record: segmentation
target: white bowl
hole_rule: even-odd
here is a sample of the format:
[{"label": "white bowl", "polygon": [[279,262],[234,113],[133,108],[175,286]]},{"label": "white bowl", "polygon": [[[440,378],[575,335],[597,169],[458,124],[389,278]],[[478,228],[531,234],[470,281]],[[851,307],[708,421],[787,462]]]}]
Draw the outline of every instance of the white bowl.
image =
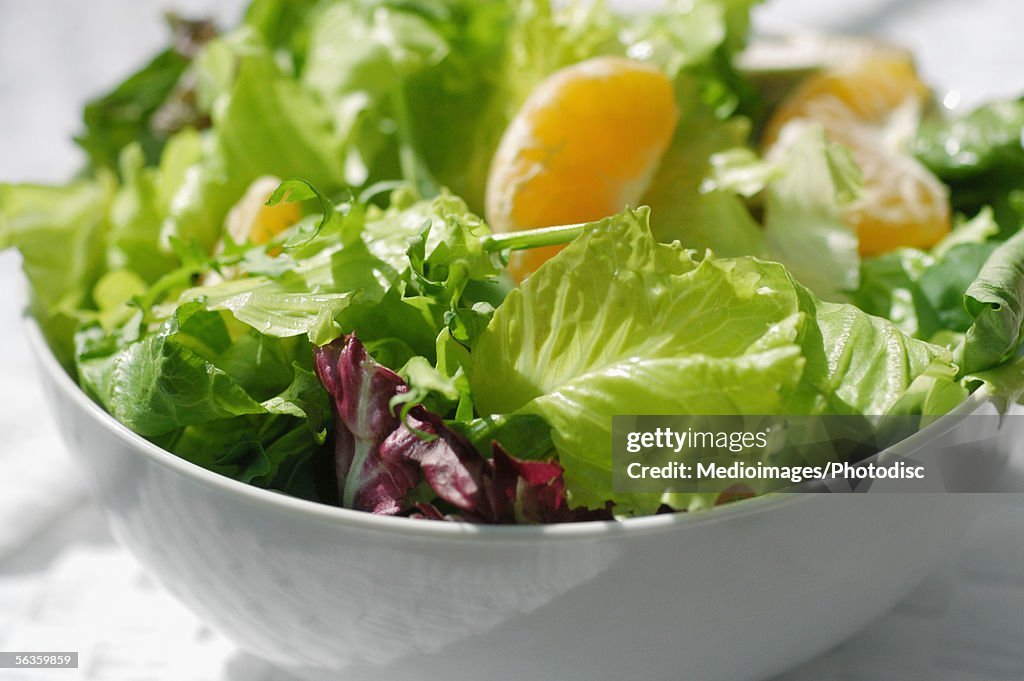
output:
[{"label": "white bowl", "polygon": [[[580,680],[608,679],[746,681],[768,678],[829,648],[882,614],[941,561],[975,515],[981,496],[969,494],[791,494],[743,501],[708,512],[545,527],[486,527],[376,516],[313,503],[245,485],[188,463],[135,435],[94,404],[58,365],[33,321],[26,324],[47,392],[68,446],[81,462],[116,535],[170,592],[246,651],[308,679]],[[962,456],[981,437],[1004,453],[1012,437],[965,431],[967,422],[952,414],[913,437],[938,449],[952,445]],[[982,397],[972,397],[956,411],[960,415],[992,409]]]}]

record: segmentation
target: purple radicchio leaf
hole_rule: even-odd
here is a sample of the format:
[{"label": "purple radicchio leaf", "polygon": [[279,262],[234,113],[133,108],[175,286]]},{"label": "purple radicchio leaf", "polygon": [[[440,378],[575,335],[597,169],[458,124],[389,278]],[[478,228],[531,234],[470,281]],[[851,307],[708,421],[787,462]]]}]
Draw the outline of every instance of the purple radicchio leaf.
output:
[{"label": "purple radicchio leaf", "polygon": [[[416,404],[407,412],[404,425],[400,418],[402,405],[391,406],[394,397],[407,393],[409,388],[397,374],[375,362],[354,334],[315,350],[315,367],[320,380],[333,399],[335,419],[335,469],[342,506],[389,516],[413,509],[412,517],[440,520],[446,519],[495,524],[566,522],[611,519],[611,505],[602,510],[570,509],[566,501],[562,467],[556,462],[518,460],[494,442],[492,459],[486,460],[464,436],[448,427],[441,417]],[[407,495],[424,479],[440,500],[458,511],[447,515],[433,504],[419,503],[409,510]]]},{"label": "purple radicchio leaf", "polygon": [[382,447],[401,452],[400,456],[419,465],[422,475],[440,499],[459,509],[467,520],[486,523],[498,523],[515,522],[511,507],[500,496],[496,496],[492,467],[464,436],[448,428],[441,418],[418,405],[412,409],[407,417],[409,428],[399,428],[387,439]]},{"label": "purple radicchio leaf", "polygon": [[511,503],[516,522],[541,523],[579,522],[593,520],[611,520],[613,516],[610,503],[602,509],[569,508],[566,497],[562,466],[554,461],[539,461],[521,460],[507,453],[496,441],[492,447],[495,482],[500,494]]},{"label": "purple radicchio leaf", "polygon": [[556,518],[565,506],[563,468],[556,462],[523,461],[509,455],[496,441],[492,446],[492,460],[495,473],[495,485],[497,492],[510,508],[513,516],[527,522],[539,523],[548,522],[557,522]]},{"label": "purple radicchio leaf", "polygon": [[386,438],[400,428],[398,411],[390,406],[392,398],[409,389],[398,375],[374,361],[354,334],[315,349],[315,366],[318,377],[333,399],[335,420],[335,471],[342,506],[379,514],[392,515],[401,512],[405,495],[420,481],[417,466],[392,448],[380,448]]}]

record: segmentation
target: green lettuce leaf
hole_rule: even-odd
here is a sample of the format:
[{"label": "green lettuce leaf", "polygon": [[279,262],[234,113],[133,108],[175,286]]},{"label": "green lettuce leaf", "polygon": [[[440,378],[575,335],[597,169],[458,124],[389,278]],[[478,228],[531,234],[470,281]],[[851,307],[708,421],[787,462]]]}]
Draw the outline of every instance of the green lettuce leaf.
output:
[{"label": "green lettuce leaf", "polygon": [[969,220],[957,215],[952,231],[931,249],[931,254],[938,258],[944,257],[955,247],[968,244],[986,244],[993,238],[998,236],[1000,231],[999,226],[990,207],[986,206],[975,216]]},{"label": "green lettuce leaf", "polygon": [[146,437],[164,436],[182,428],[249,415],[274,414],[294,417],[306,422],[313,434],[321,431],[328,408],[322,389],[309,368],[311,360],[306,349],[244,328],[231,329],[221,314],[207,311],[201,303],[190,303],[181,306],[155,332],[145,336],[138,316],[112,334],[95,327],[86,327],[77,334],[77,363],[83,387],[116,418]]},{"label": "green lettuce leaf", "polygon": [[156,55],[151,61],[127,78],[110,92],[88,103],[84,110],[85,131],[75,140],[86,153],[92,169],[118,170],[122,150],[130,144],[138,145],[148,165],[156,164],[169,137],[182,128],[202,122],[191,104],[191,86],[186,77],[193,59],[206,43],[216,35],[216,29],[207,21],[190,21],[168,13],[167,20],[173,35],[172,46]]},{"label": "green lettuce leaf", "polygon": [[161,245],[161,225],[169,211],[172,198],[184,181],[187,167],[199,159],[201,152],[200,135],[193,130],[186,130],[172,137],[163,149],[160,166],[146,168],[142,148],[136,143],[129,144],[121,153],[120,166],[122,184],[111,202],[107,262],[111,269],[131,270],[147,282],[152,282],[178,265],[177,258]]},{"label": "green lettuce leaf", "polygon": [[646,211],[627,212],[591,225],[584,234],[507,297],[473,351],[470,378],[473,397],[481,415],[532,414],[548,422],[573,503],[595,507],[612,498],[619,512],[652,512],[664,500],[685,508],[694,500],[690,496],[613,495],[611,491],[611,419],[625,407],[634,414],[884,414],[895,406],[920,375],[945,365],[949,384],[955,374],[948,350],[911,339],[885,320],[870,317],[851,306],[819,302],[780,265],[749,258],[700,258],[679,246],[655,243],[646,224]]},{"label": "green lettuce leaf", "polygon": [[970,221],[960,220],[951,233],[929,252],[906,248],[862,260],[861,282],[852,300],[862,309],[872,314],[890,319],[909,335],[926,340],[933,340],[953,333],[964,334],[973,322],[964,303],[964,294],[998,244],[988,240],[999,232],[991,211],[986,208]]},{"label": "green lettuce leaf", "polygon": [[80,357],[80,372],[89,378],[91,392],[116,419],[142,436],[157,436],[188,426],[249,414],[264,413],[265,409],[225,372],[203,357],[225,350],[230,341],[219,316],[201,312],[196,305],[181,310],[156,332],[128,345],[110,358]]},{"label": "green lettuce leaf", "polygon": [[859,287],[853,298],[853,302],[867,313],[892,320],[904,333],[921,338],[919,331],[922,325],[930,324],[935,313],[924,304],[917,282],[924,271],[936,262],[928,253],[914,249],[900,249],[874,257],[863,259],[861,266]]},{"label": "green lettuce leaf", "polygon": [[1024,396],[1024,357],[1018,354],[1002,364],[993,368],[969,374],[964,377],[963,383],[974,389],[983,386],[1002,414],[1006,413],[1010,406],[1020,402]]},{"label": "green lettuce leaf", "polygon": [[93,166],[116,169],[120,152],[126,145],[138,143],[148,159],[153,163],[159,156],[164,141],[149,126],[150,119],[167,98],[187,67],[189,61],[172,48],[159,54],[143,68],[129,78],[111,93],[88,104],[84,113],[86,132],[76,140],[88,155]]},{"label": "green lettuce leaf", "polygon": [[[395,179],[395,174],[381,173],[382,167],[392,171],[396,160],[403,178],[421,190],[433,189],[432,180],[422,176],[426,172],[417,153],[403,85],[418,73],[440,63],[449,53],[448,43],[422,14],[412,9],[391,6],[387,3],[335,3],[319,13],[311,35],[301,80],[324,101],[329,104],[336,129],[349,131],[345,165],[347,182],[354,186],[384,179]],[[395,121],[395,132],[389,133],[379,123],[387,117]]]},{"label": "green lettuce leaf", "polygon": [[233,278],[211,277],[201,285],[186,289],[166,310],[190,301],[201,301],[208,310],[227,310],[239,321],[268,336],[283,337],[306,335],[314,345],[324,345],[343,333],[358,331],[370,347],[389,340],[421,350],[413,354],[434,356],[434,340],[442,328],[451,328],[457,339],[467,343],[475,336],[474,325],[486,326],[490,308],[475,296],[501,273],[499,256],[484,249],[481,240],[491,233],[480,219],[468,211],[464,202],[446,193],[433,199],[420,201],[406,189],[396,191],[387,210],[348,203],[335,208],[323,194],[304,181],[287,181],[273,195],[270,201],[318,199],[323,214],[315,223],[304,221],[277,237],[283,251],[271,256],[275,243],[245,252],[237,266],[228,256],[220,269]]},{"label": "green lettuce leaf", "polygon": [[205,138],[203,158],[188,169],[184,184],[174,196],[162,233],[165,243],[173,237],[183,242],[196,242],[211,252],[221,236],[223,221],[229,210],[241,197],[251,182],[260,176],[269,175],[285,178],[302,177],[331,193],[344,187],[343,155],[344,133],[336,132],[326,111],[314,95],[281,70],[271,55],[259,53],[245,56],[239,61],[237,76],[228,93],[215,103],[212,136]]},{"label": "green lettuce leaf", "polygon": [[310,25],[317,14],[317,10],[325,4],[325,0],[251,0],[245,12],[243,26],[256,32],[262,42],[272,49],[275,53],[287,55],[297,60],[293,66],[298,67],[306,51],[309,39]]},{"label": "green lettuce leaf", "polygon": [[104,270],[105,246],[109,224],[108,214],[116,182],[109,173],[101,172],[94,180],[80,180],[63,187],[0,184],[0,250],[12,247],[17,248],[22,257],[24,271],[30,285],[31,308],[58,359],[67,367],[73,354],[72,336],[84,309],[93,309],[92,290]]},{"label": "green lettuce leaf", "polygon": [[950,196],[954,209],[972,216],[986,206],[991,206],[1004,239],[1024,227],[1024,150],[1021,143],[1021,131],[1024,126],[1024,99],[988,103],[966,114],[950,119],[936,119],[923,124],[913,142],[913,150],[925,166],[951,187]]},{"label": "green lettuce leaf", "polygon": [[326,437],[325,425],[329,420],[331,409],[329,397],[313,371],[308,370],[296,362],[292,364],[293,376],[291,383],[283,391],[261,404],[269,413],[293,416],[304,421],[315,436],[322,442]]},{"label": "green lettuce leaf", "polygon": [[806,324],[801,342],[806,364],[799,388],[788,402],[785,413],[806,414],[856,414],[880,416],[890,413],[920,376],[928,372],[937,377],[944,376],[944,382],[934,390],[954,381],[956,374],[952,353],[948,349],[908,337],[888,320],[866,314],[852,305],[818,301],[808,291],[801,291],[801,309],[813,323]]},{"label": "green lettuce leaf", "polygon": [[329,495],[321,495],[316,480],[327,469],[322,466],[317,469],[317,458],[322,459],[322,444],[306,425],[289,416],[240,416],[233,418],[190,426],[162,436],[150,438],[158,445],[193,463],[212,471],[256,486],[280,490],[293,495],[317,501],[330,499]]},{"label": "green lettuce leaf", "polygon": [[[820,126],[790,127],[768,159],[761,159],[753,151],[742,147],[715,154],[711,159],[712,175],[705,184],[711,191],[730,192],[749,198],[763,195],[764,211],[763,245],[760,250],[745,253],[759,255],[784,263],[797,279],[821,298],[844,301],[857,289],[860,265],[857,236],[843,220],[843,210],[858,194],[861,179],[859,169],[846,149],[828,142]],[[710,233],[721,234],[720,222],[708,222],[704,219]]]},{"label": "green lettuce leaf", "polygon": [[15,247],[21,252],[26,275],[30,283],[35,311],[45,316],[60,310],[69,311],[89,305],[92,287],[102,271],[108,212],[114,181],[105,173],[95,180],[82,180],[61,188],[33,185],[0,185],[0,249]]},{"label": "green lettuce leaf", "polygon": [[617,513],[652,513],[664,500],[655,495],[611,495],[610,417],[627,405],[637,414],[736,413],[748,414],[777,413],[782,407],[782,395],[793,391],[804,364],[796,340],[801,321],[796,293],[779,265],[763,275],[756,260],[699,261],[691,251],[655,244],[647,231],[644,212],[604,220],[509,295],[473,352],[470,376],[473,396],[480,414],[511,414],[539,416],[549,425],[572,503],[596,508],[614,497]]},{"label": "green lettuce leaf", "polygon": [[922,126],[914,143],[914,150],[919,159],[931,170],[944,179],[960,179],[991,171],[1024,169],[1024,148],[1021,144],[1020,133],[1024,125],[1024,99],[999,101],[986,104],[964,115],[948,120],[929,122]]},{"label": "green lettuce leaf", "polygon": [[857,289],[860,262],[857,236],[843,220],[842,209],[856,197],[860,184],[860,173],[847,149],[829,143],[820,127],[810,125],[776,147],[778,175],[766,188],[765,235],[769,256],[785,264],[797,279],[820,297],[833,300],[847,300],[848,294]]},{"label": "green lettuce leaf", "polygon": [[975,373],[996,367],[1013,355],[1021,344],[1022,324],[1024,320],[1024,231],[1015,235],[997,248],[986,261],[975,281],[970,284],[965,294],[965,305],[974,322],[967,331],[963,351],[963,369],[965,373]]},{"label": "green lettuce leaf", "polygon": [[[473,393],[483,414],[508,413],[564,384],[579,373],[580,368],[639,357],[679,356],[682,352],[726,356],[742,353],[776,322],[797,313],[797,300],[791,286],[783,292],[766,284],[765,295],[754,295],[761,277],[750,261],[700,262],[694,253],[678,246],[656,245],[647,230],[647,211],[629,212],[599,223],[582,238],[506,298],[474,353]],[[722,306],[712,322],[696,317],[711,303]],[[701,285],[683,286],[682,281],[699,276]],[[624,273],[620,279],[608,275],[618,266]],[[725,268],[736,269],[736,273],[709,276]],[[743,285],[745,296],[733,295],[732,288]],[[762,329],[750,319],[770,320]],[[777,267],[775,272],[785,280],[783,268]]]},{"label": "green lettuce leaf", "polygon": [[749,134],[749,122],[739,117],[724,122],[700,103],[700,82],[684,74],[676,82],[676,97],[683,114],[670,145],[641,202],[651,207],[651,227],[657,239],[664,242],[679,241],[686,247],[699,250],[710,249],[720,256],[764,255],[766,249],[763,232],[740,199],[731,192],[711,186],[705,181],[712,172],[713,155],[744,144]]}]

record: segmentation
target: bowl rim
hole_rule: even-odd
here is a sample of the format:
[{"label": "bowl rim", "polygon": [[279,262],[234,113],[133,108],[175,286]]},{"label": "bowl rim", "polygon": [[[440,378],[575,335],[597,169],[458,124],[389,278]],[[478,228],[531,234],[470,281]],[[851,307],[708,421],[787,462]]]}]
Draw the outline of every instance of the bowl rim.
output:
[{"label": "bowl rim", "polygon": [[[373,531],[442,538],[496,538],[503,541],[517,539],[543,539],[595,538],[614,533],[628,532],[632,534],[667,531],[680,526],[700,525],[755,515],[792,504],[805,503],[820,494],[843,497],[847,494],[831,494],[825,491],[802,493],[779,492],[766,494],[698,512],[681,512],[621,519],[530,525],[487,525],[462,522],[432,522],[404,517],[386,516],[321,503],[250,485],[204,468],[153,444],[118,421],[87,395],[56,358],[37,321],[26,308],[23,314],[24,333],[38,365],[74,404],[112,434],[146,456],[150,462],[219,493],[252,503],[265,505],[292,515],[333,524],[341,524]],[[983,388],[974,392],[955,408],[889,449],[879,452],[871,458],[879,457],[897,447],[914,449],[954,428],[960,417],[972,413],[992,401]]]}]

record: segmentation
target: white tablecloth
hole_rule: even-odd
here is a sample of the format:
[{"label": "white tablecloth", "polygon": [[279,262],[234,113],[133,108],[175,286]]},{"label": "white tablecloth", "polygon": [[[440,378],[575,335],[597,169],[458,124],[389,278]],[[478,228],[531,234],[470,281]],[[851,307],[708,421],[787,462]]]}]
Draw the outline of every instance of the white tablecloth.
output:
[{"label": "white tablecloth", "polygon": [[[16,672],[0,669],[0,680],[159,681],[279,681],[281,675],[236,650],[152,584],[129,555],[113,543],[93,502],[88,499],[73,462],[56,438],[20,329],[20,278],[15,254],[0,255],[0,650],[79,650],[82,667],[76,670]],[[836,650],[778,679],[788,681],[1021,681],[1024,669],[1024,496],[1006,495],[996,499],[968,536],[963,549],[897,609]],[[167,5],[191,12],[203,10],[226,20],[238,15],[241,0],[92,0],[80,3],[63,0],[0,0],[0,181],[59,181],[74,171],[81,159],[68,138],[77,130],[80,106],[86,97],[114,83],[164,40],[159,11]],[[914,48],[924,75],[942,91],[957,89],[965,106],[988,96],[1024,93],[1024,58],[1019,47],[1019,28],[1024,25],[1024,4],[1014,0],[921,0],[826,3],[809,0],[781,0],[758,11],[758,25],[767,31],[784,32],[801,25],[836,30],[871,30]],[[1015,461],[1015,474],[1024,480],[1024,461]]]}]

